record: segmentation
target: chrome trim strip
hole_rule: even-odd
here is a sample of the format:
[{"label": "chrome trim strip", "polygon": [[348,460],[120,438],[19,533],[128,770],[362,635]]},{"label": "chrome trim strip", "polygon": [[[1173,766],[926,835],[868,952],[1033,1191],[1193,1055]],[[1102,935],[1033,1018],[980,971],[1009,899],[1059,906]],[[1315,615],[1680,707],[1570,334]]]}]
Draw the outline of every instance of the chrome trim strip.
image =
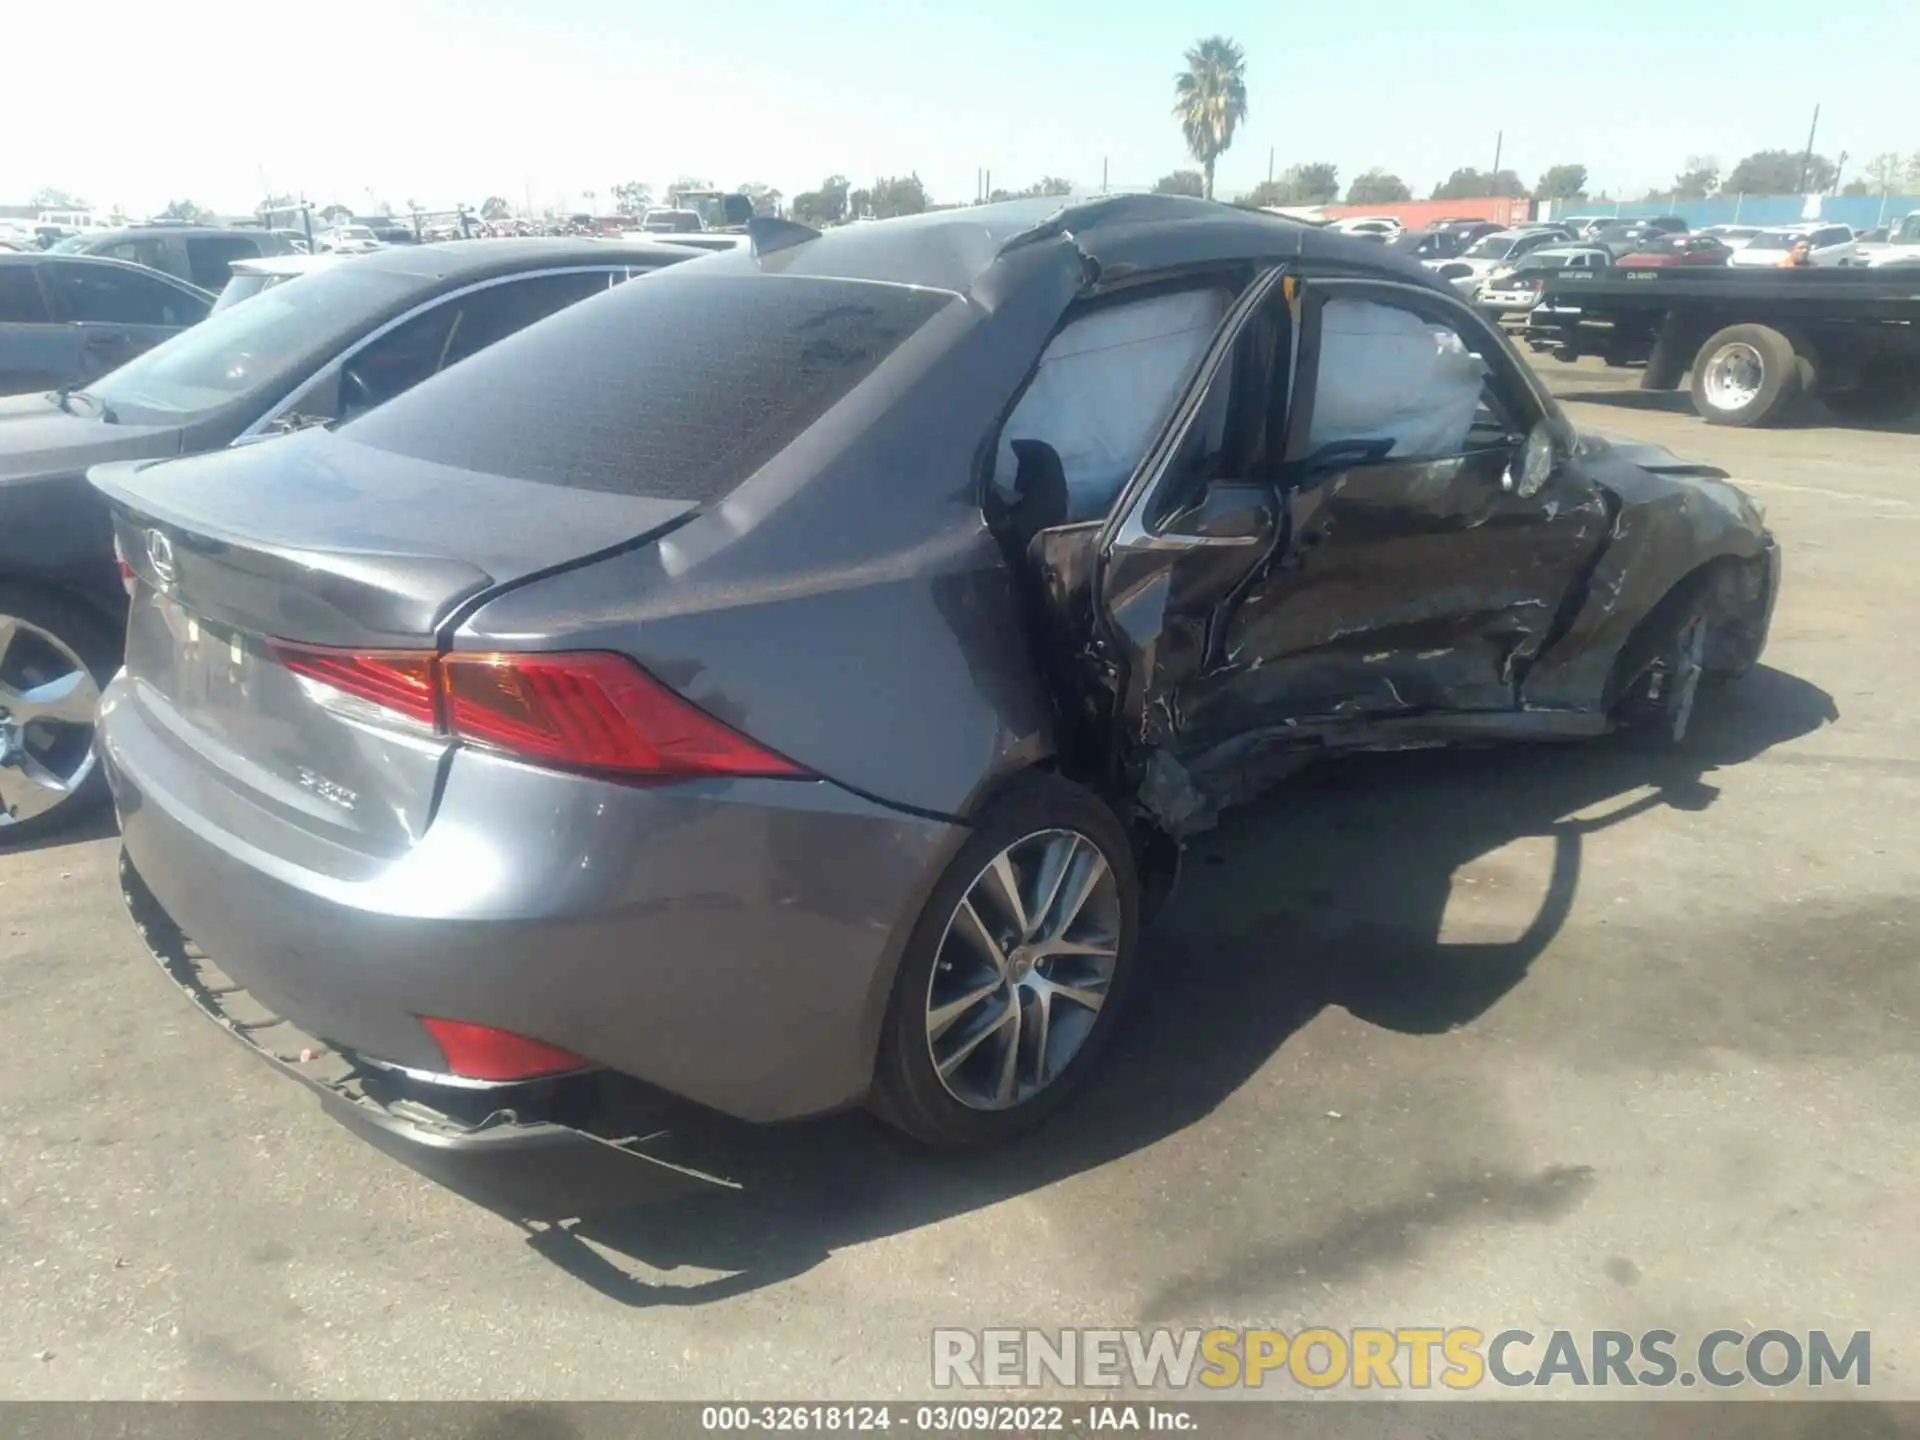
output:
[{"label": "chrome trim strip", "polygon": [[[623,264],[596,263],[591,265],[557,266],[496,276],[433,296],[384,323],[316,367],[291,387],[280,400],[236,436],[232,444],[262,437],[268,426],[288,411],[294,400],[330,369],[342,366],[366,348],[409,321],[442,305],[497,286],[540,278],[585,273],[606,273],[609,277],[609,289],[634,275],[634,267]],[[643,267],[638,273],[650,273],[655,267]]]}]

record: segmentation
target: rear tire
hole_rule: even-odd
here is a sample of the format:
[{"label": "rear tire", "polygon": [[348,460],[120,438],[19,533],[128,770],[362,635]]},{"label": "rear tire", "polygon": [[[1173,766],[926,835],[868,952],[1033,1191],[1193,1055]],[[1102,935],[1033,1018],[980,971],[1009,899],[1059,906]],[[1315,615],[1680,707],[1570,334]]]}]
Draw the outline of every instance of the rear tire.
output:
[{"label": "rear tire", "polygon": [[1744,324],[1727,327],[1709,338],[1695,357],[1691,386],[1692,401],[1697,412],[1709,423],[1749,428],[1776,420],[1802,394],[1804,372],[1792,341],[1781,332],[1762,325]]},{"label": "rear tire", "polygon": [[93,753],[93,706],[120,662],[123,646],[119,630],[93,609],[59,592],[15,583],[0,583],[0,846],[23,843],[65,827],[103,806],[108,797],[105,778]]},{"label": "rear tire", "polygon": [[[1108,1041],[1129,987],[1137,957],[1141,884],[1128,834],[1111,809],[1089,790],[1051,774],[1025,777],[986,811],[928,900],[901,959],[882,1032],[870,1106],[881,1118],[927,1146],[951,1150],[995,1145],[1041,1121],[1082,1086]],[[1011,877],[1020,903],[1009,904],[1003,877]]]},{"label": "rear tire", "polygon": [[1856,388],[1821,395],[1822,401],[1835,416],[1844,420],[1865,423],[1877,423],[1898,420],[1920,409],[1920,368],[1892,368],[1873,372]]}]

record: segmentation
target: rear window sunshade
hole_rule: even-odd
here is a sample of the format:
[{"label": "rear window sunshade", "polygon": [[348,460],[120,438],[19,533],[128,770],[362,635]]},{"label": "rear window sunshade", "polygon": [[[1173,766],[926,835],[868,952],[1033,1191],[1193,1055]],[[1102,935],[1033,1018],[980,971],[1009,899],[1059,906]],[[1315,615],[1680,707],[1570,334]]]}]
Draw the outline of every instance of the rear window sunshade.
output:
[{"label": "rear window sunshade", "polygon": [[635,281],[567,309],[477,354],[344,428],[354,441],[458,468],[589,491],[704,503],[723,497],[811,425],[955,296],[942,292],[828,279],[717,277],[667,273]]}]

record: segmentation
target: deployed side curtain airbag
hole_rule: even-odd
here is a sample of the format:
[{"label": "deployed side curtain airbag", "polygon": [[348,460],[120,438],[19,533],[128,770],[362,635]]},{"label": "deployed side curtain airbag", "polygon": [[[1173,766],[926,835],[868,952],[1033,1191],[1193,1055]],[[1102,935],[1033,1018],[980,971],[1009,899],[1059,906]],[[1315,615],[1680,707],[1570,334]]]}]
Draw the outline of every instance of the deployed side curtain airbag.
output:
[{"label": "deployed side curtain airbag", "polygon": [[1353,300],[1331,300],[1322,309],[1320,351],[1308,453],[1347,440],[1391,440],[1393,457],[1440,457],[1461,453],[1481,399],[1487,369],[1453,330],[1400,308]]},{"label": "deployed side curtain airbag", "polygon": [[1045,351],[1033,380],[1002,431],[995,463],[995,484],[1009,492],[1017,469],[1013,440],[1043,440],[1060,454],[1070,496],[1070,519],[1077,521],[1104,516],[1165,421],[1224,316],[1230,296],[1217,289],[1170,294],[1094,311],[1064,328]]}]

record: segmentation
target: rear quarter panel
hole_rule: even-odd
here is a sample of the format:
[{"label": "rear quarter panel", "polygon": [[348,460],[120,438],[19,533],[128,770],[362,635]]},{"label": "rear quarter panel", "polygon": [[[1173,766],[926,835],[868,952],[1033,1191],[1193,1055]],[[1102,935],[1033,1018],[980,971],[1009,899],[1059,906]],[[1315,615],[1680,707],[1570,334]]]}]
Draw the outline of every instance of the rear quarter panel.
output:
[{"label": "rear quarter panel", "polygon": [[1049,694],[1036,662],[1015,577],[986,525],[979,504],[979,465],[1003,414],[1079,285],[1080,255],[1065,243],[1035,246],[1003,267],[1006,281],[989,308],[977,302],[952,304],[856,390],[724,501],[657,544],[514,590],[478,608],[451,639],[456,648],[606,648],[625,651],[715,716],[844,786],[888,803],[943,817],[969,816],[1004,777],[1049,757],[1055,743]]}]

